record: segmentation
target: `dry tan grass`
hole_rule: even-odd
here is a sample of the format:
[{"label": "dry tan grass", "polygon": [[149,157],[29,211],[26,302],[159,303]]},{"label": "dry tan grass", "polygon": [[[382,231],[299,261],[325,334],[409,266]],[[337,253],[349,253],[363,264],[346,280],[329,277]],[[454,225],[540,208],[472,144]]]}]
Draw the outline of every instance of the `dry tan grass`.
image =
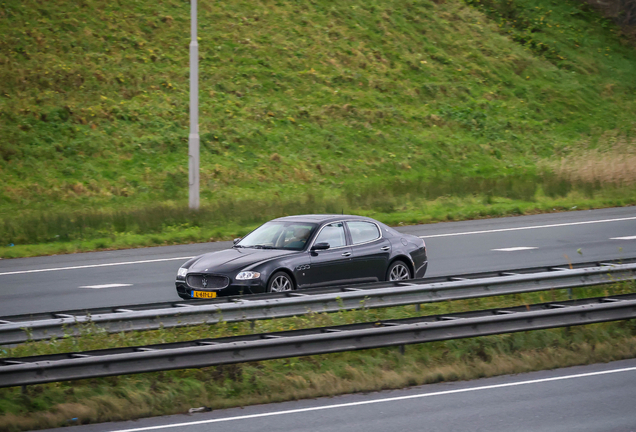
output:
[{"label": "dry tan grass", "polygon": [[613,137],[604,139],[614,141],[599,148],[575,153],[562,158],[557,161],[546,161],[543,165],[548,168],[560,178],[575,183],[581,183],[622,186],[636,185],[636,140],[627,140]]}]

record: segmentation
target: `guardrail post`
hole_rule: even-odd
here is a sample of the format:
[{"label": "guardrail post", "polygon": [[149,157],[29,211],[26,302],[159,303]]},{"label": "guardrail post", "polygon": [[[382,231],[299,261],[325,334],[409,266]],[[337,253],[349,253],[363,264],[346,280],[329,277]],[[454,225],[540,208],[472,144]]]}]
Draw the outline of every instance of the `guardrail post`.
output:
[{"label": "guardrail post", "polygon": [[399,345],[399,352],[403,357],[405,354],[405,345]]}]

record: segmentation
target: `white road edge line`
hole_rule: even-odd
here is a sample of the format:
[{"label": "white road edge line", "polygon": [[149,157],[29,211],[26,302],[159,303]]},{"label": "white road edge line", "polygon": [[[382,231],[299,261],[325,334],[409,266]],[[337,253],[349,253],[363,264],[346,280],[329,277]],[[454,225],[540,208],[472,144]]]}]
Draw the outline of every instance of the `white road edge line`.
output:
[{"label": "white road edge line", "polygon": [[613,222],[632,220],[636,220],[636,217],[629,217],[623,218],[601,220],[577,222],[536,226],[531,226],[511,228],[487,230],[479,231],[465,232],[442,234],[423,236],[418,236],[422,239],[429,238],[455,236],[500,232],[523,230],[558,227],[591,224]]},{"label": "white road edge line", "polygon": [[538,249],[538,247],[512,247],[508,248],[505,248],[491,249],[492,251],[496,251],[511,252],[516,251],[531,250]]},{"label": "white road edge line", "polygon": [[[557,227],[590,224],[612,222],[631,220],[636,220],[636,217],[629,217],[627,218],[622,218],[602,220],[578,222],[537,226],[521,227],[491,230],[442,234],[425,236],[418,236],[421,238],[429,238],[454,236],[511,231],[533,229]],[[189,256],[187,257],[180,257],[160,259],[150,260],[145,260],[126,262],[99,264],[80,266],[75,266],[55,268],[5,272],[0,273],[0,276],[8,275],[34,273],[54,271],[68,270],[90,268],[137,264],[159,262],[177,260],[186,260],[193,257]]]},{"label": "white road edge line", "polygon": [[125,262],[109,263],[78,266],[63,267],[57,268],[41,269],[6,272],[0,273],[0,276],[7,275],[34,273],[54,271],[68,270],[89,268],[104,267],[124,265],[128,265],[159,262],[178,260],[187,260],[193,257],[190,256],[186,257],[179,257],[159,259],[149,260],[145,260]]},{"label": "white road edge line", "polygon": [[464,389],[451,390],[422,394],[388,398],[323,406],[257,414],[206,420],[173,424],[153,426],[129,429],[114,430],[111,432],[136,432],[188,426],[215,423],[231,421],[266,417],[332,409],[343,408],[379,403],[382,403],[445,395],[502,388],[525,385],[564,380],[596,376],[617,373],[636,371],[636,367],[625,368],[603,371],[540,379],[510,383],[476,387]]},{"label": "white road edge line", "polygon": [[636,240],[636,236],[629,236],[625,237],[620,237],[610,238],[610,240]]},{"label": "white road edge line", "polygon": [[88,286],[81,286],[78,288],[96,289],[109,288],[122,287],[126,287],[134,285],[132,284],[118,284],[117,283],[113,284],[94,285]]}]

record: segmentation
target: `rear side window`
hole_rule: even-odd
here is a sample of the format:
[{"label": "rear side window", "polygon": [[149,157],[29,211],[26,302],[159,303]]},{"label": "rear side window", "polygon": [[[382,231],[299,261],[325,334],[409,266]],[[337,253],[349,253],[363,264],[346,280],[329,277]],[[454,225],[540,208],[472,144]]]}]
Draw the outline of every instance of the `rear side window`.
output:
[{"label": "rear side window", "polygon": [[359,221],[351,221],[346,223],[350,231],[352,237],[353,245],[357,244],[369,242],[380,238],[380,232],[378,228],[375,224],[369,222]]},{"label": "rear side window", "polygon": [[316,239],[314,243],[319,243],[326,242],[330,244],[330,248],[334,248],[344,246],[346,245],[345,233],[342,221],[337,223],[333,223],[325,226],[320,233]]}]

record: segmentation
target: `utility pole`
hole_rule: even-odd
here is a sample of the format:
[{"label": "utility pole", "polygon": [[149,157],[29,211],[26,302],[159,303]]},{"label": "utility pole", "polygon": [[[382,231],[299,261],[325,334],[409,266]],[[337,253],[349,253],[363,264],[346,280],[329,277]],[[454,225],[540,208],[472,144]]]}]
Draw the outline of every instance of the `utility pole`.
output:
[{"label": "utility pole", "polygon": [[190,123],[189,146],[189,208],[195,210],[199,210],[199,163],[200,143],[198,117],[198,51],[197,28],[197,0],[191,0],[191,31],[190,54]]}]

